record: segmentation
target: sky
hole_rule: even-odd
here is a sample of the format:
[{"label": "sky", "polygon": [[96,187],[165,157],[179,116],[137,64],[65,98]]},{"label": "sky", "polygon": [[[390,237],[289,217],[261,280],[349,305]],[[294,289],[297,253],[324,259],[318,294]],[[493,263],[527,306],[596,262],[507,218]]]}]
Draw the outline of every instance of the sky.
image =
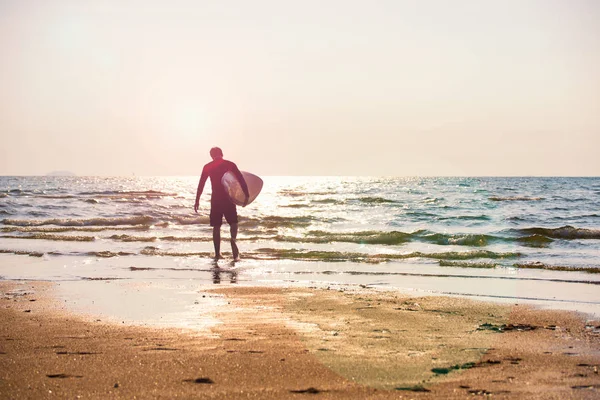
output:
[{"label": "sky", "polygon": [[0,0],[0,175],[42,175],[63,169],[79,175],[199,175],[212,147],[217,146],[243,170],[263,175],[494,176],[600,176],[600,0],[301,0],[102,0]]}]

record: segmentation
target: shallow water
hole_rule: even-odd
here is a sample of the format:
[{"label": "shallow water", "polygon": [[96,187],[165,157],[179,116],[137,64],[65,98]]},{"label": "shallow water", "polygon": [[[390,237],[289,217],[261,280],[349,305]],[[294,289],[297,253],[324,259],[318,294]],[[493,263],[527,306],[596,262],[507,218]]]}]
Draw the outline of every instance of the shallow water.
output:
[{"label": "shallow water", "polygon": [[[209,259],[213,250],[208,222],[209,193],[203,195],[199,215],[192,211],[198,177],[0,177],[0,278],[5,279],[34,279],[58,281],[76,287],[74,283],[107,282],[123,289],[146,283],[153,287],[175,287],[179,282],[190,281],[196,284],[234,284],[370,286],[419,294],[447,294],[525,303],[597,313],[600,302],[600,178],[378,178],[356,177],[266,177],[263,192],[251,206],[237,209],[240,215],[239,244],[244,260],[233,269],[225,259],[217,270]],[[223,226],[223,249],[229,252],[227,225]]]}]

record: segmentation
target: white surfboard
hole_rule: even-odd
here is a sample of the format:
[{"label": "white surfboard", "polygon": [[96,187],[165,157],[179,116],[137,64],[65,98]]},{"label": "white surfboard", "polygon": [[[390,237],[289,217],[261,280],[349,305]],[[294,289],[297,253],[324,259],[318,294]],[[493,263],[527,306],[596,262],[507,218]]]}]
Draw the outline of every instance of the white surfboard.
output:
[{"label": "white surfboard", "polygon": [[[237,205],[242,206],[244,205],[245,195],[235,175],[231,172],[226,172],[223,176],[221,181],[232,202]],[[248,188],[249,195],[248,204],[252,203],[256,198],[260,192],[263,186],[263,180],[259,177],[246,171],[241,171]]]}]

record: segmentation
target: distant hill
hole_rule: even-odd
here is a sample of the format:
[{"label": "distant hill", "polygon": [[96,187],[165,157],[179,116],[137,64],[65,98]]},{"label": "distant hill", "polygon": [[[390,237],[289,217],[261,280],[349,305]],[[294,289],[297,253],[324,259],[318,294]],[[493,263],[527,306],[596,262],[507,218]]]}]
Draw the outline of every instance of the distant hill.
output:
[{"label": "distant hill", "polygon": [[76,174],[70,171],[53,171],[51,172],[46,174],[46,176],[76,176]]}]

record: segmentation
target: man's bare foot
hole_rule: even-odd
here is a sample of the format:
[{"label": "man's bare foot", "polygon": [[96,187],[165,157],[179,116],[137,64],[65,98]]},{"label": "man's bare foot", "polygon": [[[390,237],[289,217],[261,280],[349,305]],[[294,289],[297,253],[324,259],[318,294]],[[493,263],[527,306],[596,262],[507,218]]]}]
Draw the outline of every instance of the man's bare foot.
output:
[{"label": "man's bare foot", "polygon": [[215,261],[217,261],[223,259],[223,256],[219,254],[220,255],[215,255],[213,259]]}]

